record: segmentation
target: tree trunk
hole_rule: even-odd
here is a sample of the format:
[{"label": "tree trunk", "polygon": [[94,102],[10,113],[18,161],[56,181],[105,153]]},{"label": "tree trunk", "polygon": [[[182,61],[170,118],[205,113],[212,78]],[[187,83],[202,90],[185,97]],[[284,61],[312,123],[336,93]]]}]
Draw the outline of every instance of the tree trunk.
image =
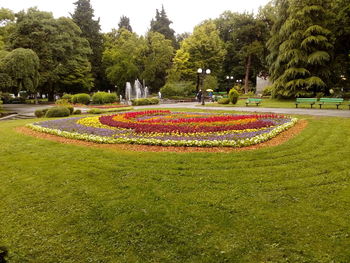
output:
[{"label": "tree trunk", "polygon": [[246,70],[245,74],[244,89],[246,95],[248,93],[248,89],[249,75],[251,64],[251,55],[249,55],[247,59]]},{"label": "tree trunk", "polygon": [[48,100],[49,102],[53,102],[55,101],[54,98],[54,88],[52,83],[47,84],[49,85],[48,94]]}]

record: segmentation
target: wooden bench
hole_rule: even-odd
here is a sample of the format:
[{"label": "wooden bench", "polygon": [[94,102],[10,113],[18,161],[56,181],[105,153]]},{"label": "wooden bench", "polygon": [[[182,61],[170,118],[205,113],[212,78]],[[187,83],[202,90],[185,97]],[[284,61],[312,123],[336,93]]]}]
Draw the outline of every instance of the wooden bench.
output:
[{"label": "wooden bench", "polygon": [[310,104],[311,108],[312,108],[315,103],[317,102],[317,98],[297,98],[295,103],[296,107],[297,108],[298,108],[298,104],[300,104],[305,103]]},{"label": "wooden bench", "polygon": [[339,105],[341,105],[344,100],[343,98],[320,98],[320,100],[318,104],[319,104],[321,110],[322,105],[327,104],[334,104],[338,107],[336,108],[339,109]]},{"label": "wooden bench", "polygon": [[246,101],[246,106],[248,106],[248,104],[256,104],[256,106],[260,106],[259,105],[262,101],[262,99],[256,98],[248,98]]}]

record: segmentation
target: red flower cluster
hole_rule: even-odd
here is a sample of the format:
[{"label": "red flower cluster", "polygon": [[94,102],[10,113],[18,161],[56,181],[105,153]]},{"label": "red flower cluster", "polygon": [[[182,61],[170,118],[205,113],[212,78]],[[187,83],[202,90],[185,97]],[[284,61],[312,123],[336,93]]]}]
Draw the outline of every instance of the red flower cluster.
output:
[{"label": "red flower cluster", "polygon": [[[235,130],[258,129],[272,126],[275,124],[271,121],[263,120],[258,120],[243,124],[224,124],[225,121],[229,121],[242,119],[253,118],[257,119],[264,118],[277,118],[277,115],[253,115],[231,116],[221,116],[198,118],[182,119],[183,121],[179,119],[173,120],[167,120],[176,123],[190,122],[187,120],[198,123],[198,125],[190,126],[158,124],[144,122],[138,121],[140,122],[119,121],[113,119],[115,115],[109,116],[101,116],[99,119],[102,124],[114,127],[120,128],[133,129],[137,133],[187,133],[210,132],[215,132]],[[171,111],[148,111],[144,112],[133,112],[124,114],[124,119],[133,119],[141,116],[152,115],[150,116],[169,114]],[[223,122],[223,125],[209,126],[204,126],[199,124],[206,121],[209,122]]]}]

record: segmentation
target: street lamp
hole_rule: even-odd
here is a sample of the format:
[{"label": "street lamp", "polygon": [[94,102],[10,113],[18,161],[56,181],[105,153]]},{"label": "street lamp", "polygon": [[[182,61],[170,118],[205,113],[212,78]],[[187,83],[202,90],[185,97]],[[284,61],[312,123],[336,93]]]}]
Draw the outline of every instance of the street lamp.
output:
[{"label": "street lamp", "polygon": [[231,90],[230,85],[234,79],[234,76],[228,76],[227,74],[226,78],[228,85],[227,83],[228,86],[226,90],[227,93],[229,93],[230,88]]},{"label": "street lamp", "polygon": [[211,74],[211,70],[209,69],[203,70],[202,68],[198,68],[197,72],[198,76],[198,79],[196,79],[200,82],[197,84],[200,84],[202,92],[201,103],[203,105],[205,105],[205,92],[203,84],[206,74],[207,75]]}]

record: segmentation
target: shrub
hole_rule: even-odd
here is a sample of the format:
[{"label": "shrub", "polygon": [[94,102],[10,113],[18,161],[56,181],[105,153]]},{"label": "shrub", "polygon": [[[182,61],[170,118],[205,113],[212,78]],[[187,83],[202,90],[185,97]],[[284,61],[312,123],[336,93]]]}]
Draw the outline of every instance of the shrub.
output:
[{"label": "shrub", "polygon": [[271,96],[272,94],[272,88],[274,87],[270,86],[266,86],[262,92],[262,95],[265,96]]},{"label": "shrub", "polygon": [[73,115],[74,110],[74,107],[70,105],[66,105],[65,107],[69,109],[71,115],[72,113]]},{"label": "shrub", "polygon": [[152,105],[160,104],[159,103],[159,99],[157,98],[150,98],[149,100]]},{"label": "shrub", "polygon": [[146,105],[150,105],[159,104],[159,99],[155,98],[149,98],[151,99],[143,98],[141,99],[136,99],[132,100],[132,105],[135,106]]},{"label": "shrub", "polygon": [[68,99],[59,99],[55,101],[55,104],[58,105],[65,105],[63,106],[68,105],[69,105],[69,103]]},{"label": "shrub", "polygon": [[70,110],[66,107],[60,106],[56,106],[58,107],[53,107],[49,109],[48,110],[45,115],[45,117],[49,117],[47,118],[54,117],[65,117],[70,115]]},{"label": "shrub", "polygon": [[217,101],[218,103],[219,104],[229,104],[230,102],[229,98],[221,98]]},{"label": "shrub", "polygon": [[76,110],[72,113],[75,115],[79,115],[83,112],[79,109]]},{"label": "shrub", "polygon": [[162,97],[167,98],[175,96],[180,96],[184,97],[193,96],[193,95],[195,92],[195,86],[192,82],[180,81],[178,82],[170,82],[166,83],[164,87],[160,89],[160,91],[162,95]]},{"label": "shrub", "polygon": [[72,99],[73,95],[69,94],[64,94],[62,97],[62,99],[64,99],[68,101],[70,104],[72,101]]},{"label": "shrub", "polygon": [[96,92],[92,97],[92,103],[95,104],[104,104],[113,103],[118,101],[118,98],[116,94],[114,93],[100,92]]},{"label": "shrub", "polygon": [[79,93],[81,94],[77,94],[73,95],[72,100],[73,103],[85,104],[85,105],[89,104],[90,100],[90,95],[85,93]]},{"label": "shrub", "polygon": [[234,88],[232,88],[229,93],[228,96],[229,100],[232,104],[236,104],[238,100],[239,96],[239,95],[238,91]]},{"label": "shrub", "polygon": [[103,109],[94,108],[89,110],[88,109],[87,113],[92,114],[99,114],[107,112],[107,111]]},{"label": "shrub", "polygon": [[44,116],[46,114],[42,111],[44,110],[39,109],[37,111],[36,109],[34,113],[37,118],[40,118]]},{"label": "shrub", "polygon": [[343,98],[346,99],[350,99],[350,92],[344,92],[343,94]]}]

